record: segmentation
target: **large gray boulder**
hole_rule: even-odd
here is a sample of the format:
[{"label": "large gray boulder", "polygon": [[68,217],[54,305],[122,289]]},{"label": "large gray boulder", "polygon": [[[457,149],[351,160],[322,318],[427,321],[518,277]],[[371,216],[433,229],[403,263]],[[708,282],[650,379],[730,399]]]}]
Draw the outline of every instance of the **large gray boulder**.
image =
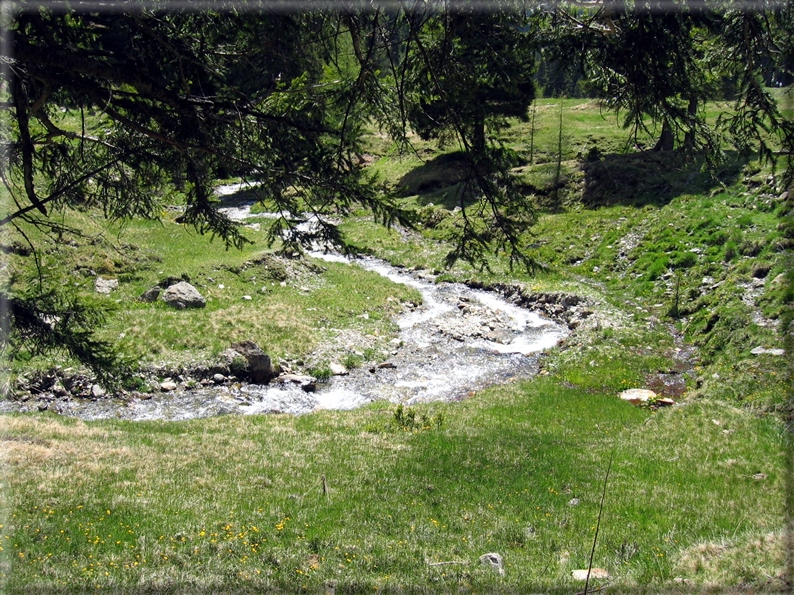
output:
[{"label": "large gray boulder", "polygon": [[163,293],[161,299],[168,304],[178,309],[195,308],[203,308],[206,304],[206,299],[189,283],[182,281],[167,288]]},{"label": "large gray boulder", "polygon": [[270,357],[262,351],[257,344],[252,341],[246,340],[231,345],[231,348],[245,358],[246,362],[245,372],[250,382],[254,384],[267,384],[275,375]]}]

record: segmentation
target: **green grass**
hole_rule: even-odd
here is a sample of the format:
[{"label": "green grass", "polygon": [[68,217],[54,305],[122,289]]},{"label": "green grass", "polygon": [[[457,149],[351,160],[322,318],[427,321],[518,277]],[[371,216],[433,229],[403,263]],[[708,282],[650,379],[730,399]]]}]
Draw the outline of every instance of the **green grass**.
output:
[{"label": "green grass", "polygon": [[[337,592],[577,592],[571,570],[587,567],[607,466],[612,463],[593,565],[610,571],[610,592],[782,591],[786,433],[779,415],[791,390],[786,357],[750,355],[753,346],[781,347],[777,324],[786,310],[784,273],[791,265],[778,224],[785,208],[769,169],[734,154],[714,178],[674,156],[623,154],[626,133],[592,101],[564,100],[563,200],[546,208],[556,158],[559,110],[555,99],[538,101],[531,164],[529,123],[515,123],[498,137],[527,161],[515,171],[541,216],[526,238],[546,269],[533,276],[510,270],[499,254],[492,257],[490,273],[459,262],[443,279],[519,283],[527,292],[566,291],[587,297],[601,322],[587,326],[543,359],[539,377],[482,391],[461,402],[413,406],[413,421],[386,402],[347,412],[322,411],[303,416],[229,416],[185,422],[82,422],[47,414],[2,416],[4,502],[0,511],[0,583],[5,592],[81,592],[318,591],[333,583]],[[191,233],[167,215],[162,223],[130,222],[125,229],[99,227],[88,214],[71,213],[69,221],[87,233],[42,254],[44,275],[93,296],[93,272],[120,279],[119,290],[98,300],[111,310],[101,336],[118,341],[124,353],[146,362],[210,357],[234,340],[254,339],[275,358],[303,358],[342,328],[386,340],[394,330],[390,318],[417,295],[367,272],[327,263],[309,265],[265,256],[266,219],[245,233],[256,242],[239,253]],[[372,134],[365,146],[384,182],[403,189],[400,204],[416,210],[427,226],[414,231],[385,230],[358,212],[341,225],[352,243],[393,263],[442,273],[454,181],[449,174],[455,149],[416,141],[419,154],[399,158],[384,137]],[[677,369],[676,351],[689,344],[699,348],[680,406],[656,410],[632,407],[616,398],[623,389],[645,386],[651,376]],[[178,312],[134,299],[164,276],[187,275],[210,300],[202,311]],[[505,557],[504,578],[477,563],[478,556],[495,550]],[[362,355],[340,354],[339,361],[352,368],[379,355],[369,344]],[[30,271],[30,257],[10,256],[8,273]],[[322,358],[307,364],[322,373],[330,362]],[[585,160],[597,147],[600,159]]]},{"label": "green grass", "polygon": [[[43,281],[64,285],[108,311],[106,322],[97,335],[115,343],[124,356],[142,363],[211,358],[237,340],[254,340],[275,358],[303,357],[341,328],[356,327],[362,334],[388,336],[396,331],[390,319],[400,310],[402,301],[420,301],[418,294],[406,286],[393,284],[377,274],[339,264],[275,258],[266,246],[264,229],[245,229],[252,242],[241,251],[224,249],[223,243],[199,236],[167,215],[162,222],[134,221],[123,227],[97,228],[88,214],[70,212],[66,222],[90,237],[67,236],[58,250],[41,252]],[[178,311],[161,302],[143,303],[136,298],[166,277],[184,276],[208,299],[206,308]],[[94,294],[95,275],[119,280],[119,288],[107,296]],[[10,271],[23,271],[31,265],[32,257],[11,256]],[[46,357],[39,365],[66,364]],[[34,270],[29,283],[38,282]]]},{"label": "green grass", "polygon": [[[667,588],[677,576],[701,585],[717,579],[758,585],[780,572],[782,510],[784,429],[778,422],[710,401],[654,412],[624,404],[615,395],[636,362],[616,363],[609,370],[593,371],[589,381],[561,373],[491,389],[461,403],[414,407],[418,414],[442,415],[442,426],[407,432],[395,425],[393,406],[380,404],[352,412],[321,412],[305,416],[224,417],[181,423],[82,422],[50,416],[12,416],[4,419],[8,514],[0,531],[6,592],[42,589],[198,590],[217,589],[316,591],[333,579],[339,592],[406,590],[574,589],[570,571],[587,566],[606,468],[612,464],[594,564],[609,571],[618,589]],[[760,539],[755,565],[740,576],[696,563],[697,548],[717,547],[723,558]],[[491,550],[503,554],[507,566],[504,578],[477,564],[477,557]],[[322,475],[330,491],[323,495]]]}]

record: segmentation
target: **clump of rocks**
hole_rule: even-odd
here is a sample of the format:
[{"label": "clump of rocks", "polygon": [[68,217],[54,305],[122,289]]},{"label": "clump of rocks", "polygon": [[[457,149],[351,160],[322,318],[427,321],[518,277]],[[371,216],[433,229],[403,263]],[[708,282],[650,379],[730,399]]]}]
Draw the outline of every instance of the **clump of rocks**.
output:
[{"label": "clump of rocks", "polygon": [[475,283],[468,284],[475,288],[485,288],[497,291],[514,304],[521,307],[538,313],[557,322],[564,324],[572,331],[577,328],[594,314],[587,299],[578,295],[559,292],[529,292],[517,284],[496,284],[488,286]]},{"label": "clump of rocks", "polygon": [[53,403],[75,399],[99,400],[104,398],[147,399],[154,393],[192,390],[213,386],[227,386],[242,382],[261,385],[271,383],[299,385],[306,392],[316,391],[317,379],[292,369],[286,361],[275,365],[269,356],[254,341],[242,341],[233,344],[219,355],[215,361],[175,365],[169,364],[155,364],[139,370],[135,375],[136,390],[107,389],[100,384],[97,378],[78,370],[56,366],[48,370],[19,375],[5,387],[4,396],[10,400],[22,402],[37,402],[39,411],[47,410]]}]

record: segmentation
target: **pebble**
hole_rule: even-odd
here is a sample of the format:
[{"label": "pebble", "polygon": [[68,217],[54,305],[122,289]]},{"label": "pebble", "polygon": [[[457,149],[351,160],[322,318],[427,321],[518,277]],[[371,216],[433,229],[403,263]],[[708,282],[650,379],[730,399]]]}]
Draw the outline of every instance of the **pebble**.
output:
[{"label": "pebble", "polygon": [[169,392],[173,391],[177,389],[177,384],[169,379],[160,383],[160,387],[163,392]]}]

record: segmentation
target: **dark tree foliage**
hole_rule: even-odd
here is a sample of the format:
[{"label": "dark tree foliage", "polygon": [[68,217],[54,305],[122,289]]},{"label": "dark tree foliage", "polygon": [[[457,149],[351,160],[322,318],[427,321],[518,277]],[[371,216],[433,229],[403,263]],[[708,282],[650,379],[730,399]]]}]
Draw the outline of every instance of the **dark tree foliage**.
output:
[{"label": "dark tree foliage", "polygon": [[486,143],[486,126],[497,129],[505,125],[506,116],[526,119],[528,107],[534,98],[535,44],[529,18],[514,8],[502,11],[482,12],[460,10],[430,14],[416,34],[416,41],[411,59],[410,91],[413,96],[409,119],[414,129],[423,139],[438,138],[446,132],[462,132],[464,140],[475,153],[482,153]]},{"label": "dark tree foliage", "polygon": [[587,74],[589,81],[610,108],[622,115],[624,126],[630,129],[634,138],[640,132],[654,132],[648,126],[659,127],[658,140],[654,150],[672,150],[677,136],[684,139],[688,149],[694,149],[696,143],[718,151],[718,143],[697,109],[712,92],[708,57],[703,55],[703,46],[697,42],[713,25],[712,16],[700,10],[690,10],[685,1],[674,5],[656,0],[640,0],[630,3],[619,0],[607,0],[596,11],[584,10],[562,2],[553,15],[551,40],[552,54],[558,61],[568,55],[569,68],[574,63]]},{"label": "dark tree foliage", "polygon": [[[13,103],[18,138],[11,153],[9,184],[22,186],[31,208],[22,207],[8,217],[18,217],[36,210],[45,214],[48,202],[79,204],[87,201],[102,205],[108,217],[156,216],[160,205],[150,188],[173,182],[183,187],[187,198],[184,221],[201,231],[217,234],[229,245],[239,246],[245,241],[238,228],[213,209],[211,184],[219,172],[248,176],[264,184],[266,198],[285,210],[296,204],[296,195],[312,208],[349,205],[353,200],[366,205],[390,222],[399,214],[379,196],[354,164],[355,139],[337,119],[334,108],[347,89],[321,83],[322,65],[317,40],[325,33],[324,20],[309,14],[251,14],[175,11],[160,14],[147,11],[108,15],[72,12],[57,14],[40,11],[19,13],[9,35],[15,58],[4,75]],[[107,125],[102,135],[68,132],[52,123],[52,111],[63,105],[100,114]],[[40,182],[33,174],[45,173]]]},{"label": "dark tree foliage", "polygon": [[[785,147],[791,144],[791,126],[780,114],[776,104],[763,86],[764,77],[775,71],[779,78],[790,72],[791,58],[783,49],[792,33],[791,7],[778,3],[749,12],[744,4],[734,8],[732,1],[710,4],[686,0],[672,2],[656,0],[607,0],[593,8],[585,9],[575,3],[559,2],[551,14],[546,50],[554,60],[564,60],[567,55],[569,67],[582,69],[609,108],[622,115],[624,126],[630,129],[633,136],[642,131],[659,135],[654,150],[671,150],[679,146],[688,154],[697,154],[713,164],[720,159],[724,139],[741,149],[752,147],[767,158],[773,157],[769,137]],[[706,100],[725,96],[727,91],[735,102],[733,113],[725,114],[717,123],[707,123],[702,107]]]},{"label": "dark tree foliage", "polygon": [[[412,222],[357,164],[363,127],[373,122],[407,148],[409,127],[424,137],[453,141],[461,148],[464,167],[448,263],[460,258],[485,265],[490,251],[506,251],[512,263],[536,266],[522,239],[536,218],[532,205],[517,189],[509,173],[518,157],[496,144],[488,134],[505,125],[508,117],[524,118],[536,92],[532,80],[537,55],[558,65],[563,81],[587,79],[634,133],[647,128],[659,132],[658,150],[679,147],[717,161],[724,136],[741,149],[760,150],[763,157],[791,159],[794,130],[763,86],[764,75],[789,76],[794,57],[792,6],[777,4],[752,13],[731,9],[731,0],[714,7],[701,2],[648,0],[537,4],[508,0],[391,4],[384,10],[375,3],[322,12],[239,11],[233,5],[196,11],[164,2],[162,11],[130,0],[123,11],[106,14],[68,6],[58,11],[30,2],[17,2],[0,41],[7,50],[0,79],[0,95],[9,121],[3,132],[7,156],[0,177],[12,196],[11,209],[0,216],[0,226],[34,225],[58,235],[62,230],[53,214],[66,207],[101,208],[107,218],[159,217],[166,193],[177,188],[185,196],[183,222],[236,248],[246,243],[240,227],[219,213],[212,191],[213,180],[234,174],[257,182],[266,207],[287,214],[271,228],[271,240],[282,239],[290,252],[315,239],[345,246],[338,229],[321,216],[307,231],[301,213],[319,215],[365,206],[384,224]],[[110,366],[109,352],[90,335],[97,312],[43,284],[8,285],[0,290],[6,305],[2,339],[14,349],[59,346],[94,367]],[[704,120],[702,102],[725,90],[724,80],[733,80],[734,110],[714,124]],[[58,111],[66,107],[84,115],[78,130],[59,125]]]},{"label": "dark tree foliage", "polygon": [[24,349],[27,357],[49,352],[65,352],[96,372],[101,382],[107,386],[122,386],[131,368],[129,364],[119,359],[111,343],[94,338],[94,329],[105,320],[102,311],[72,298],[67,297],[52,290],[35,292],[30,295],[24,294],[11,296],[0,292],[0,330],[7,336],[12,325],[14,341],[4,341],[10,349],[7,355],[13,358],[19,355],[20,350]]},{"label": "dark tree foliage", "polygon": [[[384,223],[410,223],[356,164],[360,109],[369,88],[323,80],[323,44],[334,32],[327,15],[255,13],[175,10],[156,12],[146,9],[107,14],[71,10],[55,11],[21,4],[2,40],[10,52],[0,83],[12,119],[6,140],[9,158],[1,176],[15,203],[0,225],[16,225],[20,220],[46,229],[57,225],[51,215],[63,207],[99,206],[108,219],[160,216],[162,190],[177,187],[185,194],[185,209],[181,220],[201,232],[216,235],[230,247],[240,247],[246,241],[238,226],[217,211],[211,185],[219,175],[241,175],[261,183],[260,195],[274,210],[292,214],[343,211],[357,204],[367,207]],[[64,321],[75,308],[70,298],[49,299],[51,288],[41,286],[37,295],[6,291],[8,322],[3,338],[35,347],[51,344],[57,329],[50,324],[31,324],[39,310],[44,318],[57,315],[40,304],[64,305]],[[324,220],[301,233],[299,215],[281,220],[272,229],[273,238],[287,236],[286,248],[292,250],[302,242],[319,239],[343,242],[335,227]],[[75,342],[57,342],[75,356],[90,364],[84,355],[97,346],[73,326]],[[85,115],[80,131],[59,128],[56,112],[66,106]]]},{"label": "dark tree foliage", "polygon": [[454,247],[447,257],[448,266],[461,259],[487,266],[487,253],[492,250],[507,252],[511,265],[520,264],[529,269],[537,267],[522,239],[525,231],[535,223],[536,215],[533,206],[518,190],[508,171],[518,164],[516,155],[488,141],[486,133],[506,126],[508,116],[526,120],[528,107],[534,99],[534,68],[536,24],[519,4],[505,2],[486,12],[478,10],[476,4],[460,3],[452,10],[440,12],[429,9],[408,14],[407,46],[403,59],[405,63],[407,119],[421,138],[455,142],[463,149],[464,177],[458,187],[457,198],[460,214],[449,238]]}]

